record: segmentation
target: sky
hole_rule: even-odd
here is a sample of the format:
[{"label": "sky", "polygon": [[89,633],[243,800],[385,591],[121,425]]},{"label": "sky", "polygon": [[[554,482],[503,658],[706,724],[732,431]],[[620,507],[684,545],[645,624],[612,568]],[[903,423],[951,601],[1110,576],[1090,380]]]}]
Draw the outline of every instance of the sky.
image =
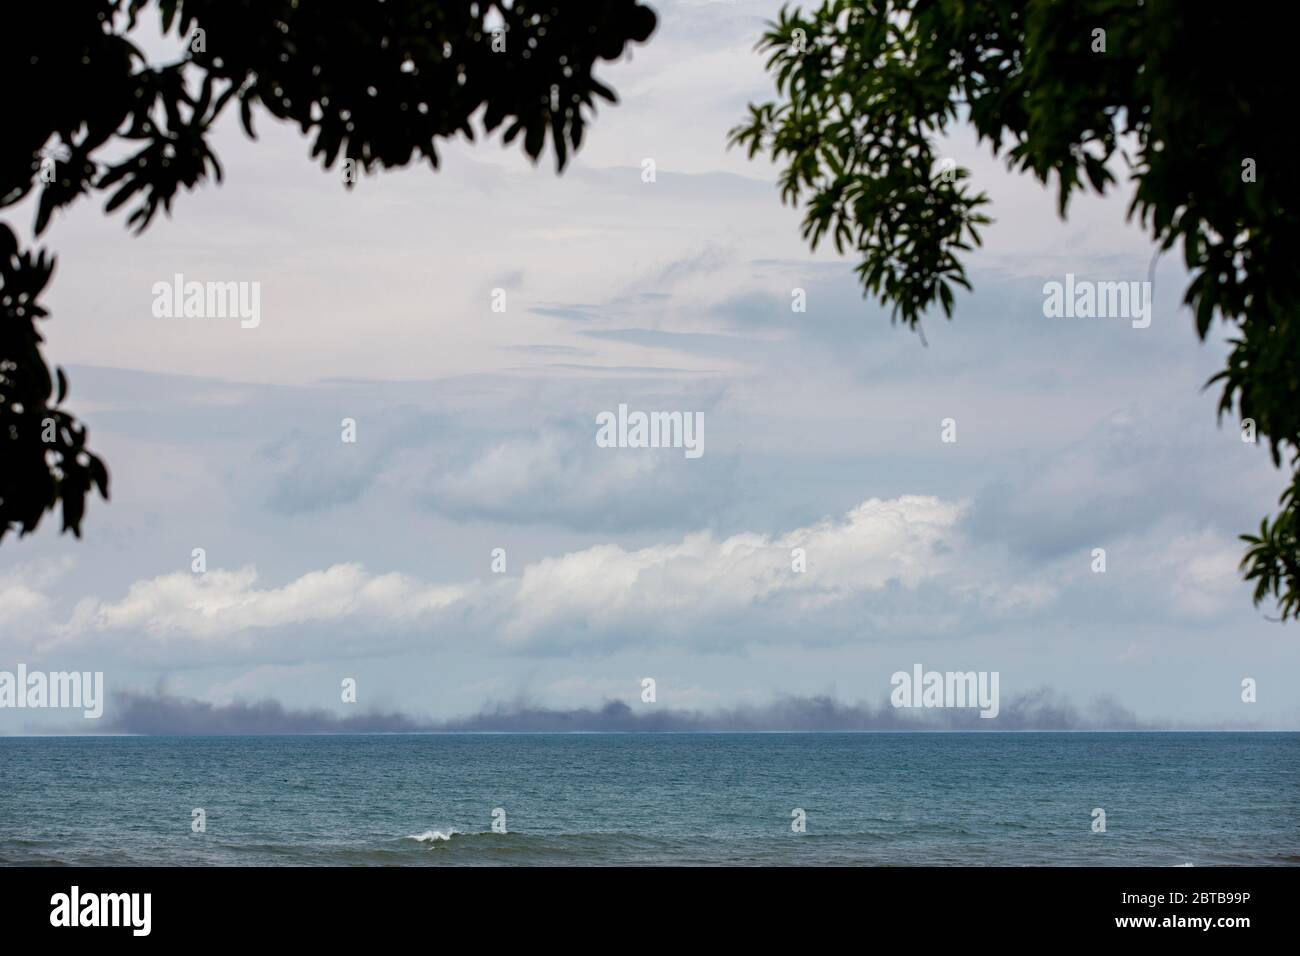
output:
[{"label": "sky", "polygon": [[[1155,247],[1126,214],[1130,190],[1076,198],[1062,223],[1052,191],[1009,171],[963,127],[943,144],[993,200],[983,246],[966,261],[975,291],[958,296],[953,320],[928,315],[922,340],[861,294],[850,257],[805,247],[798,210],[780,204],[774,165],[727,148],[727,131],[774,91],[753,48],[776,2],[664,2],[651,41],[597,73],[621,98],[600,108],[576,161],[561,175],[492,137],[447,145],[439,172],[423,166],[366,175],[351,191],[310,159],[307,139],[261,114],[254,143],[230,114],[213,139],[226,179],[178,197],[173,213],[136,238],[94,198],[58,216],[40,242],[59,257],[47,304],[46,358],[69,371],[72,409],[111,470],[112,502],[91,501],[80,542],[47,518],[36,534],[0,544],[0,669],[104,671],[108,718],[149,701],[187,699],[190,717],[262,702],[342,719],[376,711],[435,724],[505,710],[753,713],[813,699],[872,709],[887,699],[896,670],[997,671],[1009,700],[1047,694],[1085,713],[1111,707],[1152,726],[1300,729],[1300,645],[1294,627],[1270,621],[1239,577],[1240,541],[1275,505],[1284,483],[1262,446],[1242,443],[1235,418],[1216,423],[1217,390],[1203,388],[1226,354],[1221,326],[1202,344],[1182,300],[1187,278],[1176,251],[1156,262],[1151,327],[1116,318],[1046,318],[1044,282],[1148,279]],[[260,323],[155,316],[153,286],[179,273],[188,280],[260,282]],[[598,447],[596,417],[619,407],[702,415],[704,450]],[[66,729],[67,712],[0,709],[0,734]],[[30,237],[30,201],[6,218]],[[1242,701],[1244,678],[1257,681],[1257,701]],[[791,311],[793,289],[805,290],[806,312]],[[643,678],[655,679],[656,701],[642,701]],[[356,681],[356,703],[340,699],[347,678]]]}]

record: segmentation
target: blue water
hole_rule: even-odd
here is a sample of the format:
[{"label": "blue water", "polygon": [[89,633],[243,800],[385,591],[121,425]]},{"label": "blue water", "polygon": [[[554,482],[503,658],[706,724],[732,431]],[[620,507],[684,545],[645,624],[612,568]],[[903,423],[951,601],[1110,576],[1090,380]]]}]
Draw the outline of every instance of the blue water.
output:
[{"label": "blue water", "polygon": [[[1300,863],[1300,734],[911,734],[472,735],[162,738],[0,738],[0,864],[297,864],[553,864],[1194,865]],[[192,809],[206,810],[206,833],[191,832]],[[1092,833],[1092,809],[1106,811],[1106,833]],[[794,808],[806,811],[806,833],[791,832]],[[507,833],[492,832],[493,809],[504,808]]]}]

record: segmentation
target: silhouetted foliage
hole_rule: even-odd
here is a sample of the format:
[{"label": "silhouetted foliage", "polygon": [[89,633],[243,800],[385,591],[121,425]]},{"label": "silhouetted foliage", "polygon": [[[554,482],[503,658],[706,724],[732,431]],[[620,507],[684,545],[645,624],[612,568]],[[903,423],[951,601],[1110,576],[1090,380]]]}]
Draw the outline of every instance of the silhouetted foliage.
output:
[{"label": "silhouetted foliage", "polygon": [[[559,171],[580,145],[597,97],[614,103],[615,94],[592,75],[596,62],[621,57],[627,43],[645,41],[657,24],[654,12],[634,0],[569,0],[501,2],[457,0],[43,0],[6,6],[0,34],[0,67],[6,101],[0,157],[0,207],[11,206],[39,187],[35,232],[40,236],[56,211],[92,191],[108,191],[107,212],[129,205],[128,225],[144,231],[160,208],[170,213],[177,192],[223,174],[207,136],[223,110],[237,107],[244,130],[254,139],[254,114],[260,109],[313,135],[312,154],[328,169],[342,156],[362,169],[400,167],[420,157],[438,166],[437,140],[504,128],[505,143],[521,137],[526,154],[536,162],[549,138]],[[34,322],[47,315],[37,302],[54,264],[44,253],[21,252],[12,230],[0,223],[0,538],[15,526],[27,533],[61,500],[64,529],[79,534],[86,495],[92,484],[107,498],[109,477],[102,462],[85,448],[86,430],[60,409],[68,388],[61,369],[54,390]],[[127,34],[149,7],[159,16],[162,32],[184,42],[185,54],[174,62],[151,65]],[[42,157],[53,158],[53,177],[42,176]]]},{"label": "silhouetted foliage", "polygon": [[[828,234],[839,251],[856,251],[864,291],[893,306],[893,318],[915,329],[922,314],[937,303],[951,317],[955,285],[970,288],[960,257],[978,243],[987,195],[970,191],[965,168],[946,178],[936,170],[935,138],[956,122],[968,122],[1011,167],[1046,183],[1055,175],[1062,218],[1076,188],[1104,192],[1115,183],[1111,160],[1122,158],[1135,192],[1128,212],[1149,229],[1162,251],[1180,243],[1191,280],[1185,298],[1203,340],[1216,313],[1234,330],[1228,365],[1210,381],[1222,383],[1219,417],[1236,409],[1267,439],[1274,463],[1300,472],[1300,228],[1294,160],[1297,149],[1290,31],[1273,27],[1263,9],[1157,0],[856,0],[831,0],[808,12],[785,8],[761,41],[780,99],[751,107],[748,122],[732,130],[732,141],[785,164],[780,181],[784,202],[806,203],[803,233],[814,247]],[[1274,597],[1283,619],[1300,617],[1299,473],[1273,519],[1265,518],[1242,563],[1257,603]],[[1096,30],[1104,30],[1104,51],[1098,49]]]},{"label": "silhouetted foliage", "polygon": [[0,451],[0,538],[15,525],[24,533],[34,530],[44,513],[62,502],[63,529],[78,533],[86,495],[93,484],[106,499],[108,495],[108,474],[101,460],[85,448],[86,430],[58,406],[66,397],[67,381],[61,369],[53,377],[40,352],[41,337],[34,323],[47,313],[36,301],[50,279],[53,263],[44,253],[20,252],[12,230],[0,223]]}]

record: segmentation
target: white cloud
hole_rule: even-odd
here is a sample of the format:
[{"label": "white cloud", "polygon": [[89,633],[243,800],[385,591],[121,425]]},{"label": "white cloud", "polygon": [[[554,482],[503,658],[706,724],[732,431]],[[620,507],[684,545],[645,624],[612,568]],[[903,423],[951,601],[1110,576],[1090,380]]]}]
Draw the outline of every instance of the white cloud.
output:
[{"label": "white cloud", "polygon": [[141,631],[160,639],[176,637],[218,641],[224,637],[246,631],[353,618],[377,619],[394,624],[406,623],[464,598],[464,588],[422,585],[401,574],[371,575],[360,564],[348,563],[310,572],[279,588],[258,588],[258,572],[252,565],[233,571],[214,569],[201,574],[177,572],[134,583],[120,602],[82,601],[63,633],[72,634],[88,631]]},{"label": "white cloud", "polygon": [[1169,582],[1169,593],[1172,612],[1181,616],[1204,617],[1218,615],[1233,606],[1243,604],[1249,593],[1242,583],[1238,569],[1242,554],[1242,545],[1223,534],[1208,530],[1182,535],[1172,541],[1155,559],[1156,571]]},{"label": "white cloud", "polygon": [[48,608],[50,602],[46,596],[21,582],[0,583],[0,626],[10,627],[27,618],[34,617]]},{"label": "white cloud", "polygon": [[0,627],[8,634],[21,640],[38,627],[42,627],[55,602],[44,592],[56,584],[76,562],[70,555],[57,559],[24,562],[0,573]]},{"label": "white cloud", "polygon": [[[1051,614],[1068,582],[1081,575],[1076,562],[1012,576],[998,554],[964,537],[960,526],[968,504],[931,496],[905,495],[891,499],[869,498],[846,513],[779,534],[691,532],[678,540],[635,547],[604,543],[528,563],[519,575],[433,584],[399,573],[373,573],[358,563],[339,563],[272,587],[262,583],[256,568],[170,573],[134,582],[119,600],[84,599],[62,626],[41,626],[59,645],[104,632],[144,635],[158,642],[231,652],[231,661],[271,658],[294,647],[325,657],[355,654],[357,634],[380,634],[383,639],[366,643],[370,652],[385,655],[423,646],[431,634],[452,638],[454,647],[548,654],[584,647],[606,653],[642,646],[667,645],[740,653],[764,643],[810,646],[912,636],[971,633],[976,621],[1022,621]],[[1227,536],[1207,531],[1171,538],[1152,535],[1115,551],[1180,617],[1203,618],[1220,614],[1243,599],[1236,571],[1237,547]],[[29,570],[0,578],[6,621],[25,614],[50,618],[56,605],[34,582],[52,583],[54,572]],[[803,549],[806,572],[792,569],[793,549]]]},{"label": "white cloud", "polygon": [[[246,633],[310,625],[324,636],[332,624],[377,623],[390,632],[427,632],[426,622],[446,612],[458,613],[463,633],[500,635],[509,645],[547,648],[595,638],[610,645],[648,635],[691,641],[710,621],[731,620],[736,644],[747,643],[743,617],[752,610],[790,625],[789,641],[808,640],[801,626],[838,605],[858,601],[894,585],[909,592],[926,582],[972,565],[956,559],[960,543],[955,529],[964,505],[932,497],[904,496],[892,500],[868,499],[844,516],[774,536],[747,532],[719,539],[707,532],[692,533],[677,542],[630,549],[607,543],[534,562],[518,578],[440,585],[423,583],[397,573],[373,574],[357,563],[339,564],[303,575],[280,587],[261,586],[256,568],[171,573],[133,583],[119,601],[84,599],[58,633],[63,640],[94,632],[137,632],[154,638],[220,645]],[[807,572],[792,570],[792,549],[806,552]],[[935,609],[912,608],[909,613],[926,613]]]},{"label": "white cloud", "polygon": [[598,448],[595,443],[596,426],[593,417],[588,425],[546,425],[529,436],[504,439],[483,450],[467,464],[431,472],[427,464],[408,469],[412,492],[428,501],[436,511],[455,517],[481,518],[525,524],[549,523],[592,530],[619,530],[644,527],[695,527],[726,507],[731,489],[727,466],[715,456],[705,461],[686,461],[679,452]]},{"label": "white cloud", "polygon": [[[602,634],[624,638],[656,631],[689,638],[715,621],[728,620],[733,641],[746,639],[742,616],[753,609],[792,626],[788,638],[798,643],[808,638],[803,625],[816,622],[812,616],[837,604],[865,597],[895,583],[909,590],[953,568],[961,504],[923,496],[903,496],[892,500],[868,499],[837,522],[828,520],[778,536],[743,533],[718,540],[708,533],[691,534],[678,543],[629,550],[610,544],[539,561],[525,569],[503,632],[508,641],[523,642],[543,637],[563,643]],[[804,548],[807,570],[799,574],[792,569],[792,549]]]}]

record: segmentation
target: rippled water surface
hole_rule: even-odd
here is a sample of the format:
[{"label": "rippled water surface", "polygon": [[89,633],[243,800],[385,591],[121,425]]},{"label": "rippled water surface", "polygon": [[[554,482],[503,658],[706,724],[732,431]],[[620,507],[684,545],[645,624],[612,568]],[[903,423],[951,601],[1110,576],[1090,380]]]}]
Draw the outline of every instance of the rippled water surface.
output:
[{"label": "rippled water surface", "polygon": [[[0,738],[0,864],[410,864],[414,865],[513,864],[994,864],[1300,864],[1300,734],[915,734],[457,735],[180,738]],[[1105,809],[1106,833],[1092,833],[1093,808]],[[206,833],[190,829],[195,807],[206,813]],[[806,833],[790,829],[796,807],[806,813]],[[493,810],[502,809],[507,833],[493,832]]]}]

